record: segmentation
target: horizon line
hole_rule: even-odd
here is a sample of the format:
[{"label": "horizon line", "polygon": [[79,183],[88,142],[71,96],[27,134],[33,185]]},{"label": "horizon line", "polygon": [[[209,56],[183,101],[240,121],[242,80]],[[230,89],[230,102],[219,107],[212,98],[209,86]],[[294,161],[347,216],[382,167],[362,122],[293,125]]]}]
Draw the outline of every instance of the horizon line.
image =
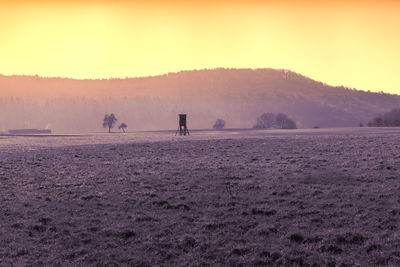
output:
[{"label": "horizon line", "polygon": [[[184,69],[176,71],[164,72],[152,75],[125,76],[125,77],[120,76],[116,77],[108,76],[110,77],[77,78],[65,76],[45,76],[38,74],[6,74],[0,73],[0,76],[4,76],[8,77],[19,76],[32,77],[56,79],[58,78],[61,79],[82,80],[80,81],[87,80],[104,80],[119,79],[121,80],[128,79],[145,78],[162,76],[170,74],[177,74],[181,72],[201,71],[220,70],[253,70],[251,71],[260,70],[268,70],[287,71],[298,74],[305,77],[309,78],[308,76],[302,74],[298,72],[283,68],[269,68],[271,67],[258,68],[242,67],[244,68],[224,67],[217,67],[215,68],[211,68],[189,69]],[[314,80],[311,77],[310,79]]]},{"label": "horizon line", "polygon": [[296,74],[313,81],[319,83],[321,83],[325,86],[329,86],[335,88],[342,87],[346,89],[359,91],[385,94],[392,95],[400,95],[400,94],[386,92],[382,90],[378,91],[378,90],[375,91],[359,89],[354,87],[342,85],[332,85],[325,82],[314,79],[299,72],[284,68],[273,68],[269,67],[259,68],[247,68],[218,67],[214,68],[191,69],[187,69],[176,71],[166,72],[158,74],[152,75],[135,76],[115,77],[99,78],[101,77],[91,78],[77,78],[62,76],[44,76],[37,74],[11,74],[9,75],[0,73],[0,77],[34,77],[42,79],[63,79],[81,81],[111,80],[116,80],[139,79],[159,77],[172,74],[178,74],[182,72],[202,71],[223,70],[253,70],[251,71],[264,70],[287,71]]}]

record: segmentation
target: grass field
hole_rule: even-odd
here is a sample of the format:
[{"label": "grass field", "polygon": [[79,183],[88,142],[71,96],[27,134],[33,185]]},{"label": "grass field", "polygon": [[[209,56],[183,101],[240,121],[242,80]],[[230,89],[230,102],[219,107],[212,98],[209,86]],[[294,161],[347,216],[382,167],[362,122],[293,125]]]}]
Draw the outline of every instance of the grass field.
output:
[{"label": "grass field", "polygon": [[134,139],[134,135],[105,137],[96,142],[94,136],[43,138],[22,137],[0,140],[0,265],[106,265],[110,266],[131,265],[223,265],[330,266],[353,266],[400,265],[400,130],[370,128],[333,130],[228,132],[213,135],[209,133],[193,133],[189,138],[171,137]]}]

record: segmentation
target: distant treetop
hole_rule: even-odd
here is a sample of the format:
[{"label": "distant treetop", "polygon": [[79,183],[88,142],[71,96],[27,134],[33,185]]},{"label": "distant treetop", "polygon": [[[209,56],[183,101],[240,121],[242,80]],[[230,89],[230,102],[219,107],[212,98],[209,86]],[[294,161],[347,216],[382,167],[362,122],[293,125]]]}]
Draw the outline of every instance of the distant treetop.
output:
[{"label": "distant treetop", "polygon": [[218,130],[222,130],[225,126],[225,121],[222,119],[217,119],[213,126],[214,129]]},{"label": "distant treetop", "polygon": [[112,129],[117,121],[117,119],[113,113],[109,114],[111,115],[105,114],[103,121],[103,128],[107,128],[107,126],[110,134],[111,131],[111,127]]}]

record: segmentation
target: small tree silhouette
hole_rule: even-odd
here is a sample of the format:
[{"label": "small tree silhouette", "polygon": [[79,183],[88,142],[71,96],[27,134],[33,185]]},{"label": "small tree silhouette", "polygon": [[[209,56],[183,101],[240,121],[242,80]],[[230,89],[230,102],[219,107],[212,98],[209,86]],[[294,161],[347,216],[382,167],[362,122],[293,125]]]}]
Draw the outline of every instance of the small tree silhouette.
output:
[{"label": "small tree silhouette", "polygon": [[109,131],[110,134],[111,130],[111,127],[112,129],[117,121],[117,119],[113,113],[109,114],[111,115],[105,114],[103,121],[103,128],[104,128],[108,127]]},{"label": "small tree silhouette", "polygon": [[126,130],[127,126],[125,123],[121,123],[119,127],[118,128],[118,129],[122,129],[125,134],[125,128]]},{"label": "small tree silhouette", "polygon": [[222,130],[225,126],[225,121],[222,119],[217,119],[213,126],[214,129],[218,130]]}]

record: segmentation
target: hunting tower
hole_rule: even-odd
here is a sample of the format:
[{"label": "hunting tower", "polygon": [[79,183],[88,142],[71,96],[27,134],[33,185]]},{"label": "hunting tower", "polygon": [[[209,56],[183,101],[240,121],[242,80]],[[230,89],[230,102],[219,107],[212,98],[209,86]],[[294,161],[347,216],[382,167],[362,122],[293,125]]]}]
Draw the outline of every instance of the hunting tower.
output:
[{"label": "hunting tower", "polygon": [[183,136],[190,135],[187,126],[187,118],[186,120],[187,115],[185,114],[179,114],[179,126],[178,130],[177,130],[175,135],[179,132],[180,136]]}]

